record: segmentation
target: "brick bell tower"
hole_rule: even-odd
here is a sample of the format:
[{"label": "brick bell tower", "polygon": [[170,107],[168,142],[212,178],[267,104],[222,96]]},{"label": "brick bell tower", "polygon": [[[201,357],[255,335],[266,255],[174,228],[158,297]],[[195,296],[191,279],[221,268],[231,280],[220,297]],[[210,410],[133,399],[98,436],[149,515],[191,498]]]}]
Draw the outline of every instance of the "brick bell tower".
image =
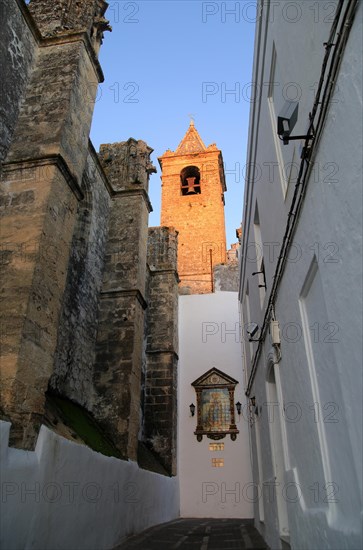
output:
[{"label": "brick bell tower", "polygon": [[161,226],[172,226],[179,232],[178,241],[178,269],[181,294],[199,294],[214,292],[213,267],[217,264],[226,262],[226,243],[224,209],[224,194],[226,187],[222,154],[215,144],[205,146],[194,125],[192,120],[188,130],[175,152],[168,150],[158,159],[162,170],[162,193]]}]

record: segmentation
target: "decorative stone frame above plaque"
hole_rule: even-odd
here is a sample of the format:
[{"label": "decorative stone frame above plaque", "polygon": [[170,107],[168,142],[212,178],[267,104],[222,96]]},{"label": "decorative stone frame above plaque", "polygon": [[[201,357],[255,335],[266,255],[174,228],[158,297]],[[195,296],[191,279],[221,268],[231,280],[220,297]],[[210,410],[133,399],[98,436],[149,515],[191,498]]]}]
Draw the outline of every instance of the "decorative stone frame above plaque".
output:
[{"label": "decorative stone frame above plaque", "polygon": [[213,368],[194,381],[191,385],[195,388],[197,401],[197,426],[194,433],[198,441],[202,441],[204,434],[210,439],[217,440],[222,439],[228,434],[230,434],[231,440],[235,441],[239,431],[235,423],[235,413],[234,396],[235,386],[239,382],[216,368]]}]

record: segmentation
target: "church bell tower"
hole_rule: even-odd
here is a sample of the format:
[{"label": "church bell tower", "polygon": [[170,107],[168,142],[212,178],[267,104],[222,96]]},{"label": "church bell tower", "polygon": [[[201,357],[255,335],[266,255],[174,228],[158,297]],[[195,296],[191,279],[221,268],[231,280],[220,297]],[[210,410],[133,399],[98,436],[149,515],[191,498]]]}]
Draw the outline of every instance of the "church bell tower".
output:
[{"label": "church bell tower", "polygon": [[226,262],[226,243],[224,209],[224,194],[226,187],[222,154],[215,144],[205,146],[192,120],[186,133],[175,152],[168,150],[158,159],[162,170],[162,191],[161,226],[172,226],[179,232],[178,241],[178,268],[181,294],[200,294],[214,292],[213,273],[213,266]]}]

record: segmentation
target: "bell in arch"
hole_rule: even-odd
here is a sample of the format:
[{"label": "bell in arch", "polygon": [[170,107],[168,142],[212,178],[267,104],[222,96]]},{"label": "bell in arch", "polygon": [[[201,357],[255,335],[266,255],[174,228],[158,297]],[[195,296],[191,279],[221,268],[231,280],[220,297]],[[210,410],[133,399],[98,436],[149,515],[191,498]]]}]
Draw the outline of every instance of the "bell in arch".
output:
[{"label": "bell in arch", "polygon": [[195,194],[195,183],[196,177],[188,177],[186,178],[188,187],[187,194]]}]

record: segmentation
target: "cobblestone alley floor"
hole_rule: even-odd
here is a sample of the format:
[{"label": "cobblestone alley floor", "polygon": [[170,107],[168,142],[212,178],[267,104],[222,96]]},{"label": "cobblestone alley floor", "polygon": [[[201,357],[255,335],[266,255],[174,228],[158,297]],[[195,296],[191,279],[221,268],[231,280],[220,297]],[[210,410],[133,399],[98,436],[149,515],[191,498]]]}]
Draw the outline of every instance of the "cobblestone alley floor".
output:
[{"label": "cobblestone alley floor", "polygon": [[140,534],[127,539],[113,550],[171,550],[175,549],[188,550],[235,550],[240,549],[269,550],[260,535],[253,525],[253,520],[229,519],[206,519],[195,518],[191,519],[179,519],[153,527]]}]

